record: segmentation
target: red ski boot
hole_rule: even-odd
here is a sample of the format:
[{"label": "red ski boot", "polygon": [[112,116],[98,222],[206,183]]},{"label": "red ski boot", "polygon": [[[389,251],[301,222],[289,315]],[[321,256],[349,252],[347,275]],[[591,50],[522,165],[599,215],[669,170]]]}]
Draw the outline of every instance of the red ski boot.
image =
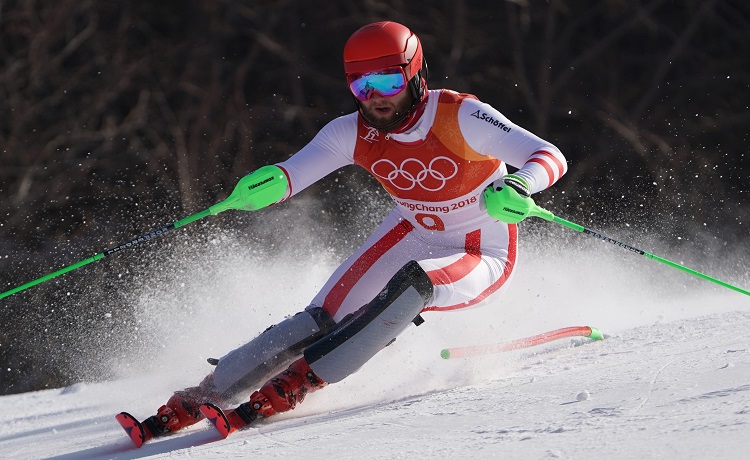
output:
[{"label": "red ski boot", "polygon": [[126,412],[120,413],[115,417],[137,447],[153,438],[162,436],[192,425],[204,418],[199,409],[201,404],[212,402],[222,403],[222,401],[215,389],[213,383],[213,375],[209,375],[197,386],[178,391],[169,399],[167,403],[158,409],[157,414],[139,422],[131,415]]},{"label": "red ski boot", "polygon": [[260,389],[252,394],[249,401],[225,413],[214,404],[203,404],[200,409],[202,413],[216,428],[223,437],[227,437],[231,433],[252,423],[260,417],[268,417],[276,413],[294,409],[296,405],[302,402],[307,394],[328,385],[312,371],[304,358],[300,358],[279,375],[273,378]]}]

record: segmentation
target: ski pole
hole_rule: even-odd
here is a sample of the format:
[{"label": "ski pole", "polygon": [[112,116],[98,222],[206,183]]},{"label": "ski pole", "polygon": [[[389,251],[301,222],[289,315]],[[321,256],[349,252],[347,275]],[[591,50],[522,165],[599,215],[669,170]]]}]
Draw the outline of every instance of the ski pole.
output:
[{"label": "ski pole", "polygon": [[82,267],[106,257],[134,247],[143,242],[151,240],[164,234],[171,230],[186,226],[209,215],[214,215],[230,209],[247,210],[255,210],[267,205],[264,200],[269,196],[274,196],[279,187],[286,188],[286,177],[280,169],[271,167],[263,167],[253,173],[243,177],[227,199],[202,211],[167,225],[119,245],[39,278],[4,292],[0,294],[1,299],[64,274]]},{"label": "ski pole", "polygon": [[576,231],[592,236],[601,240],[618,246],[635,253],[698,277],[744,294],[750,296],[750,291],[743,289],[699,272],[645,251],[641,250],[592,230],[586,228],[580,225],[556,216],[551,212],[544,209],[534,203],[529,215],[560,224]]},{"label": "ski pole", "polygon": [[601,340],[605,338],[601,331],[595,328],[587,326],[575,326],[555,330],[529,337],[519,339],[504,343],[489,345],[481,345],[461,347],[448,348],[441,350],[441,355],[442,359],[463,358],[516,350],[530,347],[569,337],[586,337],[595,340]]},{"label": "ski pole", "polygon": [[170,230],[182,227],[192,222],[200,219],[210,214],[210,210],[205,210],[201,212],[189,217],[164,226],[139,237],[133,239],[125,243],[120,244],[110,249],[107,249],[93,256],[46,275],[0,294],[0,299],[7,297],[21,291],[82,267],[91,263],[97,261],[126,249],[130,249],[138,244],[155,238],[164,234]]}]

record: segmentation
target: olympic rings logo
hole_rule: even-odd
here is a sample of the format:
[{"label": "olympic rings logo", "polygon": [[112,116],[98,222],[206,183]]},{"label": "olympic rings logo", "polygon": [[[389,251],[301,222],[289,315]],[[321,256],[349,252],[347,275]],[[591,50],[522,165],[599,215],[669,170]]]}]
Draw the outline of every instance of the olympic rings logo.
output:
[{"label": "olympic rings logo", "polygon": [[389,182],[393,187],[403,191],[413,190],[418,184],[424,190],[432,192],[438,191],[444,188],[447,182],[458,174],[458,165],[450,158],[443,156],[434,157],[427,166],[420,160],[413,158],[405,159],[398,167],[392,160],[382,159],[372,164],[371,171],[373,175]]}]

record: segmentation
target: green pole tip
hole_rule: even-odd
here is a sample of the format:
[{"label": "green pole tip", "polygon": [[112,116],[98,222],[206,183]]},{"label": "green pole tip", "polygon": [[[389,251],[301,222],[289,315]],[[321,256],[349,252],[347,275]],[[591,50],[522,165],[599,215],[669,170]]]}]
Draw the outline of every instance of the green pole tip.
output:
[{"label": "green pole tip", "polygon": [[603,340],[604,336],[601,331],[593,327],[589,327],[591,330],[591,334],[588,335],[588,338],[590,338],[594,340]]},{"label": "green pole tip", "polygon": [[449,359],[450,357],[450,351],[447,349],[443,349],[440,354],[443,359]]}]

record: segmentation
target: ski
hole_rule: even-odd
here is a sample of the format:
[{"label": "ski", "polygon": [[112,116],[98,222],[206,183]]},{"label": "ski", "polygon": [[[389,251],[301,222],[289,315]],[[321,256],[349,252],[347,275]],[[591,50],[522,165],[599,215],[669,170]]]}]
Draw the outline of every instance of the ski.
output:
[{"label": "ski", "polygon": [[[226,438],[232,433],[246,426],[260,415],[251,411],[248,412],[242,404],[238,408],[225,411],[215,405],[210,403],[206,403],[200,406],[200,411],[203,415],[218,432],[222,438]],[[143,422],[139,422],[135,417],[126,412],[122,412],[114,416],[135,446],[136,448],[140,448],[143,444],[154,437],[146,426],[151,420],[150,418]],[[167,431],[161,434],[169,433]]]},{"label": "ski", "polygon": [[115,416],[116,419],[136,447],[140,448],[147,439],[146,431],[142,424],[137,419],[127,412],[121,412]]},{"label": "ski", "polygon": [[241,419],[234,409],[231,409],[225,412],[217,405],[209,403],[201,404],[200,410],[203,415],[219,433],[223,439],[241,428],[245,427],[247,423]]},{"label": "ski", "polygon": [[219,433],[224,438],[228,437],[233,432],[238,428],[233,427],[229,421],[226,414],[216,405],[210,403],[206,403],[200,406],[200,411]]},{"label": "ski", "polygon": [[261,415],[250,407],[249,403],[241,404],[234,409],[230,409],[225,411],[213,404],[206,403],[200,406],[200,411],[203,415],[216,429],[223,438],[227,437],[232,433],[245,427],[257,420]]},{"label": "ski", "polygon": [[598,329],[588,326],[575,326],[558,329],[533,336],[515,340],[509,342],[490,345],[479,345],[462,347],[446,348],[441,351],[441,357],[444,359],[462,358],[516,350],[535,346],[564,338],[573,337],[577,336],[590,338],[594,340],[601,340],[608,337]]}]

